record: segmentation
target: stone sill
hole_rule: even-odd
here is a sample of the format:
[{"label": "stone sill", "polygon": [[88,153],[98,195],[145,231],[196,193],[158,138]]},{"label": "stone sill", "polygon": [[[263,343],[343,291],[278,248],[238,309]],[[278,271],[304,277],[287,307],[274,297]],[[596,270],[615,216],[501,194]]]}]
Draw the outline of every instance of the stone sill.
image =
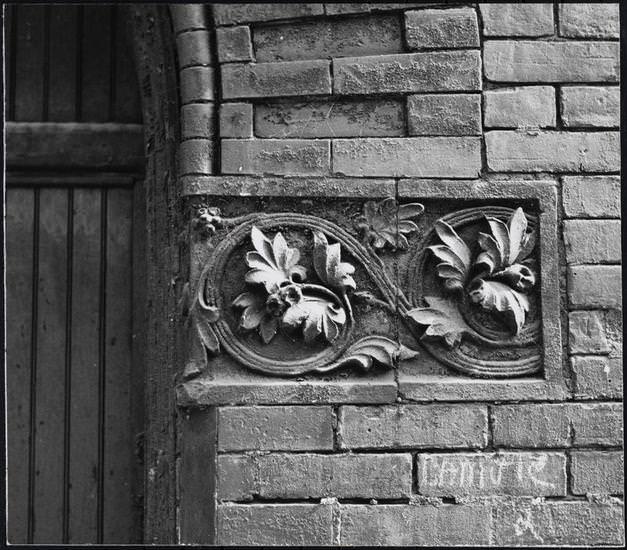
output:
[{"label": "stone sill", "polygon": [[566,387],[558,382],[550,382],[537,378],[523,378],[502,380],[465,378],[457,376],[401,376],[398,382],[398,391],[393,371],[388,371],[377,378],[327,381],[319,380],[269,379],[265,381],[214,380],[199,378],[182,383],[176,389],[177,405],[184,408],[198,408],[217,405],[236,405],[265,404],[272,405],[295,404],[384,404],[439,401],[454,402],[481,401],[527,401],[566,400],[570,395]]}]

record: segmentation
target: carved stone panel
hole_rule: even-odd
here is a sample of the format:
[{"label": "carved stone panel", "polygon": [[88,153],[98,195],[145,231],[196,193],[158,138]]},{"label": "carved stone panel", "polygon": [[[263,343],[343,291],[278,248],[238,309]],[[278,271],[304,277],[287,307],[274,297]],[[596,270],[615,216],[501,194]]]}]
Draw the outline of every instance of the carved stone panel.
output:
[{"label": "carved stone panel", "polygon": [[234,179],[226,195],[215,179],[190,183],[195,192],[188,200],[192,256],[191,277],[184,311],[189,339],[189,356],[183,378],[209,380],[229,373],[247,379],[245,372],[262,374],[266,379],[344,377],[377,377],[397,370],[397,384],[410,380],[410,386],[446,377],[458,380],[522,378],[542,382],[553,382],[560,363],[555,233],[554,187],[502,183],[494,187],[479,183],[402,181],[396,184],[359,181],[357,190],[349,187],[354,181],[331,180],[294,182],[283,186],[267,182],[266,193],[250,193],[251,179]]}]

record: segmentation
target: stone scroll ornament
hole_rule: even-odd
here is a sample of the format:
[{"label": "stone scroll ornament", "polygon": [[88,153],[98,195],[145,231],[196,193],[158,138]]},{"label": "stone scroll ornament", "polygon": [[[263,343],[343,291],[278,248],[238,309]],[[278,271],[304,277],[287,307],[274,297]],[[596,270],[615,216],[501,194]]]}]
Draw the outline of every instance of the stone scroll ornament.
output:
[{"label": "stone scroll ornament", "polygon": [[[269,374],[290,376],[313,372],[327,372],[350,364],[366,370],[376,364],[389,368],[417,356],[420,344],[447,365],[471,375],[518,376],[538,369],[534,356],[517,353],[535,340],[538,322],[526,327],[538,276],[532,253],[535,245],[535,233],[522,209],[469,209],[455,225],[443,218],[435,222],[431,235],[411,260],[408,295],[388,273],[379,255],[386,249],[389,254],[406,254],[411,248],[407,237],[419,230],[415,220],[423,215],[424,206],[417,203],[399,205],[392,197],[379,202],[366,202],[352,232],[320,217],[294,213],[254,214],[224,219],[216,208],[199,207],[194,224],[203,236],[211,236],[218,228],[231,229],[212,250],[186,312],[193,346],[205,359],[224,351],[246,367]],[[380,334],[356,334],[355,303],[365,301],[400,318],[416,340],[407,346]],[[244,290],[226,302],[223,288],[228,285],[230,258],[242,253],[247,269],[243,274]],[[513,348],[513,358],[495,361],[473,360],[472,351],[478,346]],[[282,338],[311,353],[292,358],[288,352],[279,357],[259,352]],[[476,242],[467,242],[453,227],[468,225],[469,221],[487,229],[476,233]],[[359,265],[380,293],[378,298],[371,291],[358,288],[355,268]],[[298,246],[290,245],[281,230],[299,233]],[[430,289],[437,290],[425,295],[422,279],[432,278]],[[237,319],[237,327],[225,318]]]}]

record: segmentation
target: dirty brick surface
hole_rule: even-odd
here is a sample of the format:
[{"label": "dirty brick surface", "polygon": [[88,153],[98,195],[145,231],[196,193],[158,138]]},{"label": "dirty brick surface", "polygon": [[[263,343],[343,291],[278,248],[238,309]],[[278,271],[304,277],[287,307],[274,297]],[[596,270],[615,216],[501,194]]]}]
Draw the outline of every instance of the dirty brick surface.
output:
[{"label": "dirty brick surface", "polygon": [[[479,188],[498,193],[503,181],[521,182],[519,196],[550,187],[557,198],[556,214],[542,230],[556,233],[557,249],[539,253],[559,292],[563,358],[556,375],[560,391],[537,392],[536,379],[470,379],[435,364],[427,351],[421,351],[419,373],[371,371],[346,379],[315,375],[289,380],[238,372],[219,384],[190,383],[183,393],[185,406],[217,407],[216,452],[211,456],[196,448],[200,476],[215,476],[214,508],[209,512],[194,511],[214,526],[213,543],[229,545],[620,545],[624,543],[623,474],[620,169],[618,3],[511,3],[496,4],[392,3],[217,4],[173,9],[180,77],[181,121],[178,173],[186,177],[188,191],[200,194],[205,187],[259,197],[289,188],[316,208],[328,190],[353,196],[384,196],[453,184],[462,202]],[[561,343],[544,341],[549,355]]]}]

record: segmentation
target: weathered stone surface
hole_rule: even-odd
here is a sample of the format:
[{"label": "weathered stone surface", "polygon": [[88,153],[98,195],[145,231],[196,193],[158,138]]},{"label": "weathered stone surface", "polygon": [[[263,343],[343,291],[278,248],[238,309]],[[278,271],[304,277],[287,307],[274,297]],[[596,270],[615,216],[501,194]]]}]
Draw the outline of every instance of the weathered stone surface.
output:
[{"label": "weathered stone surface", "polygon": [[481,135],[481,98],[479,94],[422,94],[408,97],[407,102],[409,135],[418,135],[453,136],[458,135]]},{"label": "weathered stone surface", "polygon": [[289,175],[319,175],[330,174],[329,140],[240,140],[224,139],[222,143],[221,151],[222,155],[221,167],[224,174],[266,174]]},{"label": "weathered stone surface", "polygon": [[529,86],[488,90],[484,92],[484,123],[487,128],[553,127],[556,125],[555,89],[550,86]]},{"label": "weathered stone surface", "polygon": [[564,239],[567,263],[571,264],[588,263],[619,263],[621,259],[621,220],[566,220],[564,224]]},{"label": "weathered stone surface", "polygon": [[619,38],[620,23],[619,18],[619,3],[582,3],[562,2],[559,6],[559,35],[574,38],[582,37],[589,38]]},{"label": "weathered stone surface", "polygon": [[225,504],[217,506],[217,531],[216,544],[228,546],[245,546],[274,545],[300,546],[331,545],[333,540],[332,506],[320,504],[253,504],[243,505]]},{"label": "weathered stone surface", "polygon": [[[218,479],[226,478],[224,483],[219,483],[218,498],[222,500],[249,500],[254,495],[269,499],[301,499],[330,497],[349,498],[406,498],[411,495],[412,477],[412,459],[410,454],[370,454],[358,455],[352,454],[328,455],[275,453],[265,455],[244,457],[233,455],[221,455],[218,459]],[[230,475],[235,475],[239,480],[231,481],[226,479]]]},{"label": "weathered stone surface", "polygon": [[435,506],[431,504],[407,505],[403,504],[385,505],[341,505],[341,527],[340,544],[345,546],[486,546],[490,543],[491,509],[490,504],[473,503],[471,504],[443,504]]},{"label": "weathered stone surface", "polygon": [[251,61],[253,57],[251,35],[249,26],[237,26],[239,27],[220,28],[216,29],[216,38],[218,50],[218,59],[220,63],[236,62],[241,61]]},{"label": "weathered stone surface", "polygon": [[610,358],[602,356],[577,356],[571,358],[575,397],[580,398],[594,399],[609,398],[619,398],[623,396],[623,366],[621,357]]},{"label": "weathered stone surface", "polygon": [[572,82],[617,82],[619,74],[619,50],[618,43],[610,42],[573,42],[490,40],[484,44],[484,71],[487,78],[493,81],[516,82],[545,82],[549,83]]},{"label": "weathered stone surface", "polygon": [[210,65],[212,62],[212,57],[211,44],[208,31],[202,30],[188,32],[184,32],[176,36],[178,62],[179,68],[198,65]]},{"label": "weathered stone surface", "polygon": [[181,107],[181,133],[182,139],[195,138],[211,138],[216,135],[215,126],[215,108],[213,103],[199,103],[185,105]]},{"label": "weathered stone surface", "polygon": [[400,406],[362,407],[349,406],[341,407],[339,415],[338,436],[341,447],[350,449],[371,448],[422,448],[426,447],[449,448],[483,448],[487,442],[487,411],[484,405],[401,405]]},{"label": "weathered stone surface", "polygon": [[258,486],[257,481],[255,477],[258,473],[253,457],[250,455],[221,455],[217,457],[216,466],[216,498],[220,501],[224,500],[229,501],[248,501],[252,500]]},{"label": "weathered stone surface", "polygon": [[610,347],[605,330],[604,313],[597,311],[574,311],[569,313],[569,351],[571,354],[576,353],[606,353],[610,351]]},{"label": "weathered stone surface", "polygon": [[506,172],[511,171],[557,171],[561,172],[616,171],[620,168],[619,132],[574,132],[544,131],[524,132],[495,130],[485,133],[487,161],[490,170]]},{"label": "weathered stone surface", "polygon": [[545,36],[554,34],[553,7],[550,3],[511,3],[481,3],[479,6],[483,22],[483,35],[488,36]]},{"label": "weathered stone surface", "polygon": [[222,103],[220,107],[219,125],[221,138],[251,138],[253,135],[253,106],[249,103]]},{"label": "weathered stone surface", "polygon": [[622,304],[622,279],[620,266],[574,266],[568,268],[568,295],[570,307],[575,308],[579,307],[620,308]]},{"label": "weathered stone surface", "polygon": [[318,137],[400,136],[405,134],[405,110],[401,99],[388,99],[340,100],[335,98],[331,101],[288,102],[260,104],[255,107],[255,130],[258,137],[280,138],[289,137],[301,137],[305,138]]},{"label": "weathered stone surface", "polygon": [[169,6],[172,17],[173,27],[174,32],[178,33],[185,30],[196,29],[203,29],[207,27],[206,6],[202,4],[178,4],[174,3]]},{"label": "weathered stone surface", "polygon": [[372,138],[347,140],[345,139],[333,140],[333,169],[335,173],[358,176],[410,176],[433,177],[477,177],[481,169],[481,147],[480,138],[470,137],[416,137],[414,138]]},{"label": "weathered stone surface", "polygon": [[333,59],[334,83],[334,94],[364,94],[394,92],[476,91],[481,89],[480,56],[479,51],[447,51],[445,52],[432,52],[337,59]]},{"label": "weathered stone surface", "polygon": [[479,36],[476,12],[473,8],[452,8],[454,9],[422,10],[405,12],[406,45],[411,50],[434,48],[471,48],[479,46]]},{"label": "weathered stone surface", "polygon": [[572,451],[571,459],[572,490],[574,494],[608,494],[613,495],[624,493],[624,459],[622,451]]},{"label": "weathered stone surface", "polygon": [[566,457],[563,453],[539,452],[502,452],[498,453],[417,454],[418,491],[421,495],[446,497],[503,495],[524,496],[562,496],[566,494]]},{"label": "weathered stone surface", "polygon": [[566,403],[564,404],[532,404],[498,405],[493,408],[493,429],[495,446],[531,448],[548,448],[574,446],[603,445],[608,446],[619,445],[622,438],[622,404],[614,403],[605,403],[583,404]]},{"label": "weathered stone surface", "polygon": [[436,3],[428,3],[418,2],[414,3],[410,2],[404,3],[354,3],[333,3],[325,4],[325,10],[328,15],[350,14],[357,13],[366,13],[384,11],[401,10],[411,8],[420,8],[439,5]]},{"label": "weathered stone surface", "polygon": [[254,35],[256,58],[258,62],[287,61],[301,59],[319,59],[350,56],[369,56],[403,51],[400,26],[398,16],[382,15],[361,18],[321,20],[260,27],[255,30]]},{"label": "weathered stone surface", "polygon": [[586,501],[567,502],[525,501],[518,499],[510,502],[504,502],[495,507],[496,514],[494,518],[495,534],[494,544],[498,546],[582,546],[611,545],[622,546],[624,538],[623,503],[617,500],[602,503]]},{"label": "weathered stone surface", "polygon": [[276,20],[321,15],[324,13],[324,9],[323,4],[309,3],[242,3],[240,4],[213,4],[212,6],[214,19],[217,25],[228,25],[238,23]]},{"label": "weathered stone surface", "polygon": [[218,451],[262,450],[333,450],[333,427],[335,420],[331,407],[319,406],[288,406],[270,407],[259,406],[255,407],[221,407],[218,411]]},{"label": "weathered stone surface", "polygon": [[209,139],[190,139],[180,143],[178,153],[178,163],[179,175],[188,174],[211,174],[213,170],[214,146],[213,140]]},{"label": "weathered stone surface", "polygon": [[292,96],[326,94],[331,93],[331,82],[329,62],[325,61],[296,61],[291,62],[252,64],[229,64],[221,66],[222,84],[223,99]]},{"label": "weathered stone surface", "polygon": [[594,217],[620,218],[621,214],[620,206],[621,186],[620,177],[616,176],[564,176],[562,190],[562,198],[565,215],[572,218],[579,217],[587,218]]},{"label": "weathered stone surface", "polygon": [[620,90],[618,86],[611,87],[589,86],[584,87],[574,86],[570,86],[561,88],[561,115],[564,125],[570,127],[619,127],[620,119]]},{"label": "weathered stone surface", "polygon": [[180,71],[180,92],[182,105],[192,102],[214,100],[214,69],[202,66],[196,67],[188,67]]}]

